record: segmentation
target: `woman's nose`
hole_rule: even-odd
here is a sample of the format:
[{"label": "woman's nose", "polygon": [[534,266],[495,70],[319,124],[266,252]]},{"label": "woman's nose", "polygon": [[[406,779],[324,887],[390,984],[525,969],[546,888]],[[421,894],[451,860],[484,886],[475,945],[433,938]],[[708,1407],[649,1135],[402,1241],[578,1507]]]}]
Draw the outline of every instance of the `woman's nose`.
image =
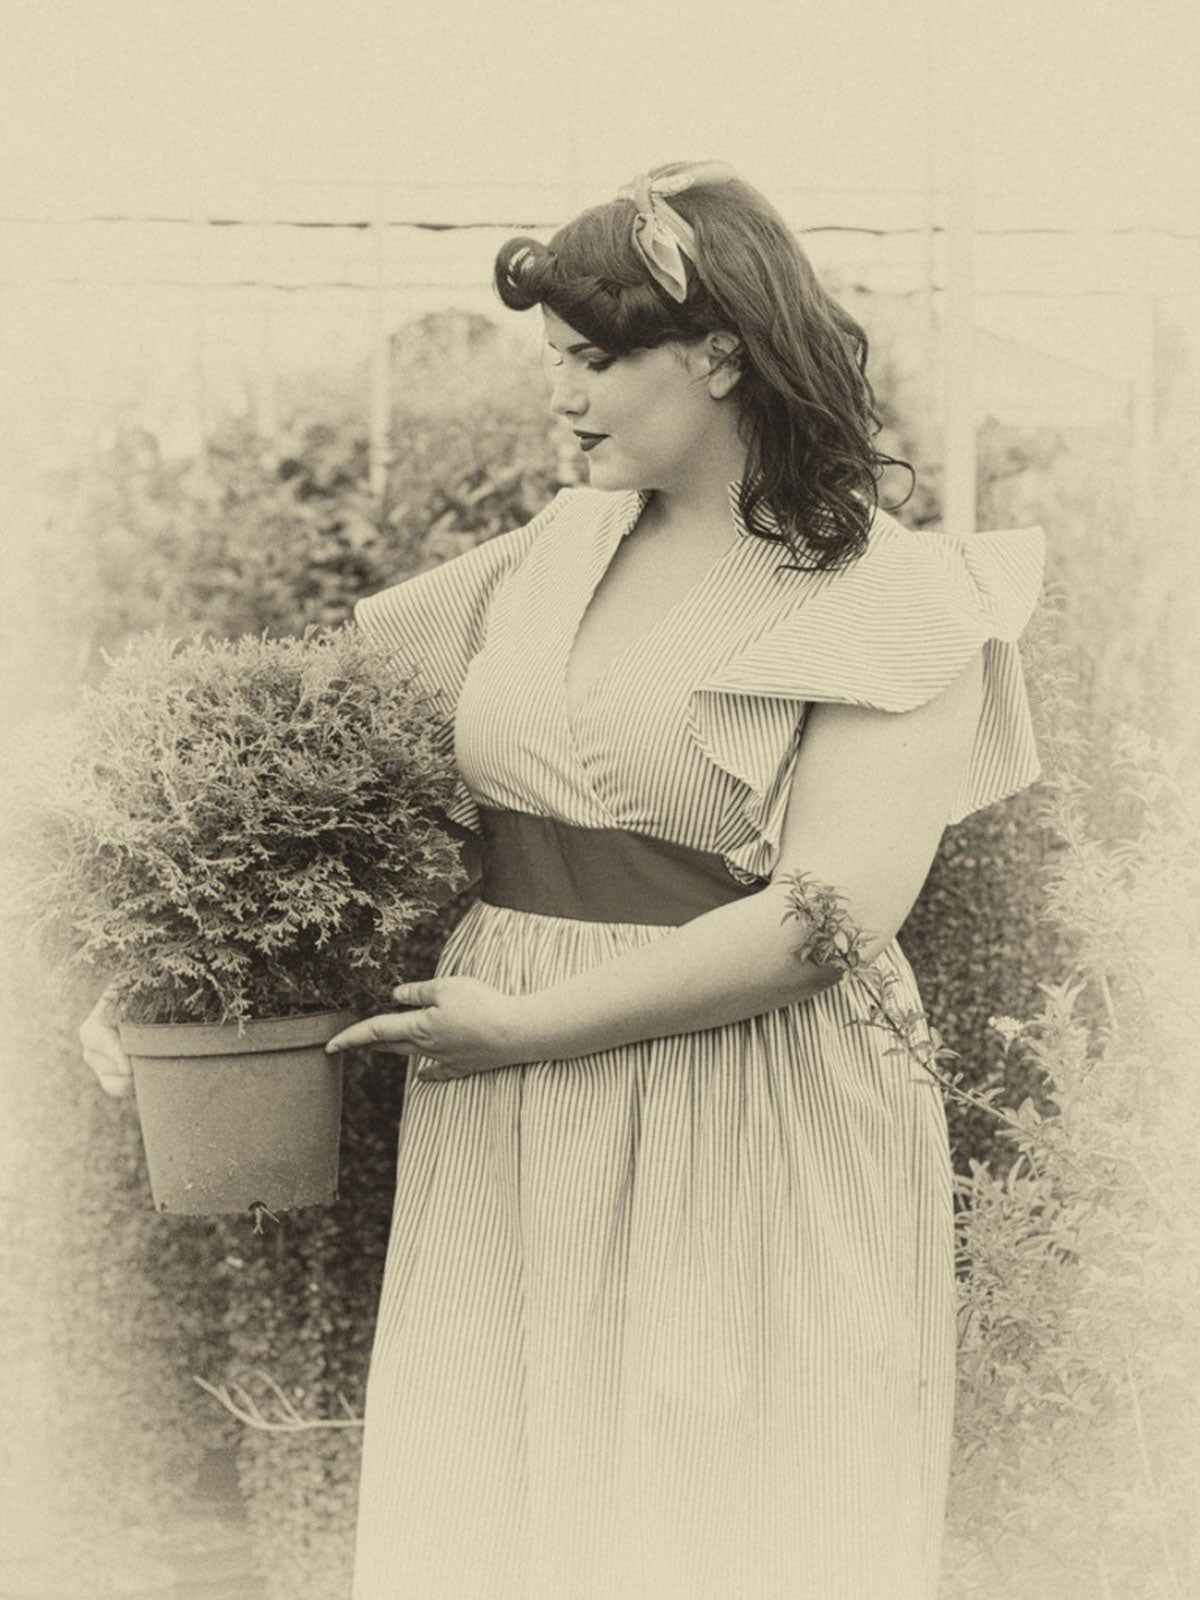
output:
[{"label": "woman's nose", "polygon": [[560,371],[552,380],[550,403],[550,410],[556,415],[564,417],[573,417],[582,413],[586,406],[586,402],[577,384],[569,374]]}]

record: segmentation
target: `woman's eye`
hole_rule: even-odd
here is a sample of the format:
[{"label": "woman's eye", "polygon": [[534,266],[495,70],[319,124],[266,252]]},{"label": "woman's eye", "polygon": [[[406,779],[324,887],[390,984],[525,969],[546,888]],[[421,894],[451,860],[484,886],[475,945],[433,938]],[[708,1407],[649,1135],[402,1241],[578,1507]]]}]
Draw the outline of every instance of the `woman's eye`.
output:
[{"label": "woman's eye", "polygon": [[[583,364],[587,370],[598,372],[605,370],[615,362],[616,356],[588,358],[583,360]],[[560,355],[557,359],[549,358],[548,365],[554,368],[560,367],[565,363]]]}]

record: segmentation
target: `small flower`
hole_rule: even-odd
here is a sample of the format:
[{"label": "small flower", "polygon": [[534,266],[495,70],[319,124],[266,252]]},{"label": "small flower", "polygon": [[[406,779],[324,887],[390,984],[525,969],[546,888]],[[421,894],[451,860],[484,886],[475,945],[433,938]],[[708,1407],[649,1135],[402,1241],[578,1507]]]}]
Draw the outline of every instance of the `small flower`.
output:
[{"label": "small flower", "polygon": [[1019,1020],[1007,1015],[993,1015],[988,1018],[988,1025],[1001,1036],[1006,1052],[1015,1039],[1023,1035],[1025,1024]]}]

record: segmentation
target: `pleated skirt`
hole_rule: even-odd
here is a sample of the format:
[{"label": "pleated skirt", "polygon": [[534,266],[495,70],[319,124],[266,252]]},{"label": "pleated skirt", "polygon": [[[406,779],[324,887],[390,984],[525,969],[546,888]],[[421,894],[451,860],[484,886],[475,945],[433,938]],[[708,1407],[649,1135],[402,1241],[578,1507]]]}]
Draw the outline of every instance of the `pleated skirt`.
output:
[{"label": "pleated skirt", "polygon": [[[810,999],[745,1021],[570,1059],[521,1065],[443,1083],[418,1083],[409,1064],[392,1225],[367,1389],[352,1600],[935,1600],[950,1455],[955,1347],[952,1175],[944,1109],[937,1084],[869,1019],[870,992],[856,975]],[[599,965],[671,929],[544,916],[476,901],[451,934],[436,968],[522,994]],[[899,1006],[922,1008],[909,963],[893,940],[874,965],[896,977]]]}]

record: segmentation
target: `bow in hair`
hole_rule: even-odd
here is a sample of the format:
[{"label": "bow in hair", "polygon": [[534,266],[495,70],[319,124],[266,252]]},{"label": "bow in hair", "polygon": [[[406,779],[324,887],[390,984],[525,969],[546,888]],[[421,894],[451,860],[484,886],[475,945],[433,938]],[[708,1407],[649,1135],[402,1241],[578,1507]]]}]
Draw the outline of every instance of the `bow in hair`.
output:
[{"label": "bow in hair", "polygon": [[738,177],[732,168],[721,162],[702,162],[671,167],[654,177],[642,174],[620,190],[618,197],[633,199],[637,207],[632,236],[634,246],[653,278],[680,304],[687,299],[687,283],[683,255],[697,263],[697,248],[694,230],[668,202],[667,197],[699,185],[727,182]]}]

